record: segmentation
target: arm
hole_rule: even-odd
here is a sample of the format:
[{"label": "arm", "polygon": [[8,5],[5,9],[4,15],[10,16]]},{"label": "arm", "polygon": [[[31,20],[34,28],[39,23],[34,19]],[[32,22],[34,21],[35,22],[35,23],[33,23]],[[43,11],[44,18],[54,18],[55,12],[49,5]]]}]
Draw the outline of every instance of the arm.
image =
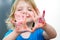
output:
[{"label": "arm", "polygon": [[51,25],[47,24],[43,27],[41,28],[44,30],[43,35],[45,39],[50,39],[55,38],[57,34],[53,27]]},{"label": "arm", "polygon": [[14,22],[15,28],[11,33],[3,38],[3,40],[15,40],[19,34],[23,33],[23,32],[27,31],[31,32],[31,31],[27,26],[26,24],[20,24],[20,22],[16,22],[18,23]]},{"label": "arm", "polygon": [[19,34],[19,32],[18,34],[15,30],[13,31],[8,35],[3,38],[3,40],[15,40],[16,38]]},{"label": "arm", "polygon": [[[32,16],[33,19],[35,23],[35,25],[33,29],[33,31],[36,29],[43,27],[41,28],[44,30],[43,35],[45,39],[50,39],[55,38],[57,34],[54,28],[50,25],[46,23],[44,18],[45,14],[45,10],[43,10],[43,15],[41,16],[40,14],[39,16],[40,12],[36,17],[34,17]],[[38,12],[39,12],[39,11],[38,10]],[[35,12],[35,14],[36,14],[36,13]],[[36,20],[37,20],[37,21],[36,22]]]}]

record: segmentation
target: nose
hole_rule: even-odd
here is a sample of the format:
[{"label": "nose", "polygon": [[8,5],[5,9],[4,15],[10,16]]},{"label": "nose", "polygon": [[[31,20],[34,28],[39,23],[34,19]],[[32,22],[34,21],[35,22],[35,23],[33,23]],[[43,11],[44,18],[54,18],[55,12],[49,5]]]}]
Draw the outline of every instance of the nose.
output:
[{"label": "nose", "polygon": [[26,17],[30,17],[30,14],[25,10],[24,9],[23,13]]},{"label": "nose", "polygon": [[26,14],[28,12],[25,10],[23,10],[23,14]]}]

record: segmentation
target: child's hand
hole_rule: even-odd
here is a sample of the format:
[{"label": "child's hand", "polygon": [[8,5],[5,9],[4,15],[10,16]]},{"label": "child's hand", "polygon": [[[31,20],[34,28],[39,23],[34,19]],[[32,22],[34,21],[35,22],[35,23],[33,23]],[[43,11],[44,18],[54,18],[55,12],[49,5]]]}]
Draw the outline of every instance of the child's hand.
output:
[{"label": "child's hand", "polygon": [[37,16],[35,19],[33,18],[35,22],[37,19],[38,22],[37,23],[32,30],[33,31],[44,26],[45,25],[46,25],[45,19],[44,18],[45,14],[45,10],[44,9],[42,17]]},{"label": "child's hand", "polygon": [[27,31],[31,32],[31,30],[27,27],[26,22],[26,18],[23,19],[19,21],[16,21],[16,22],[12,20],[11,19],[11,23],[13,23],[15,27],[16,32],[21,33]]}]

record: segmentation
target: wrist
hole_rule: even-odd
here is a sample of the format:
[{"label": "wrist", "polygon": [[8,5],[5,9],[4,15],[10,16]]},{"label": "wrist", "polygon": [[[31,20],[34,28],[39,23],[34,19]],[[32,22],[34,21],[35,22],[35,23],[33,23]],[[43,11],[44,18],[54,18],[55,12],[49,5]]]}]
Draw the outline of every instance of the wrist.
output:
[{"label": "wrist", "polygon": [[13,32],[17,37],[20,33],[15,30]]},{"label": "wrist", "polygon": [[42,29],[46,29],[47,27],[47,23],[45,23],[43,27],[42,28]]}]

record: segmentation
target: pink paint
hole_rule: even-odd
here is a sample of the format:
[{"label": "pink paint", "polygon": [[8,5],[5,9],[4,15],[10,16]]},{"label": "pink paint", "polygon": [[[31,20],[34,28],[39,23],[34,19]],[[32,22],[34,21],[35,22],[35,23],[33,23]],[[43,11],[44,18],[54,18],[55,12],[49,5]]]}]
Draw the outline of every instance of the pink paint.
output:
[{"label": "pink paint", "polygon": [[44,19],[45,14],[45,10],[43,10],[43,14],[42,16]]},{"label": "pink paint", "polygon": [[42,18],[37,19],[39,20],[39,23],[42,23]]},{"label": "pink paint", "polygon": [[44,19],[43,21],[45,14],[45,10],[43,10],[43,13],[42,18],[37,19],[39,20],[39,23],[43,23],[44,25]]},{"label": "pink paint", "polygon": [[20,22],[16,23],[17,28],[19,26],[21,26],[22,22]]}]

